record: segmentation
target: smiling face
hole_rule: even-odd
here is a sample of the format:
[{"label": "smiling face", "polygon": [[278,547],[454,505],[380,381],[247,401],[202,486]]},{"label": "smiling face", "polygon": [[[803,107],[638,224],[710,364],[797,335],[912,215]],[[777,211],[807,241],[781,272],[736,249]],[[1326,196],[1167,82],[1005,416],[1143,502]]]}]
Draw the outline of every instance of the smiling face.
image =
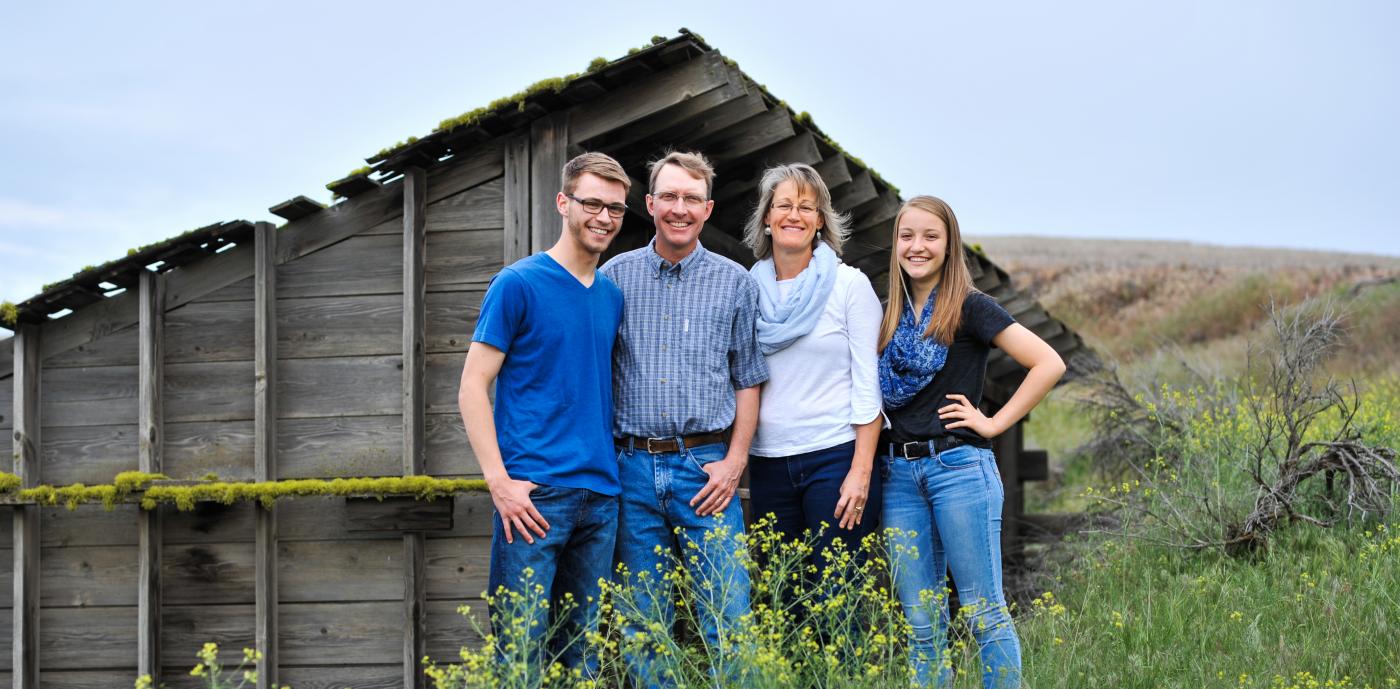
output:
[{"label": "smiling face", "polygon": [[933,213],[911,207],[905,209],[898,221],[895,250],[900,266],[913,282],[923,287],[936,286],[940,278],[947,253],[948,229],[944,221]]},{"label": "smiling face", "polygon": [[[712,212],[714,203],[708,196],[707,184],[704,179],[697,177],[678,165],[666,164],[656,174],[652,193],[647,196],[647,207],[653,218],[656,229],[656,250],[663,258],[675,262],[688,255],[696,246],[704,223]],[[667,203],[664,199],[675,199]]]},{"label": "smiling face", "polygon": [[789,179],[783,181],[775,187],[771,203],[764,223],[770,228],[773,251],[777,253],[804,253],[809,254],[813,251],[815,234],[824,226],[816,190],[809,187],[803,188],[794,180]]},{"label": "smiling face", "polygon": [[[594,255],[601,255],[608,247],[622,226],[622,218],[612,218],[606,208],[595,214],[588,212],[580,202],[573,201],[561,192],[557,198],[558,207],[565,217],[569,234],[582,249]],[[601,201],[604,205],[624,204],[626,200],[626,190],[623,184],[589,173],[584,173],[578,179],[572,195],[577,199]]]}]

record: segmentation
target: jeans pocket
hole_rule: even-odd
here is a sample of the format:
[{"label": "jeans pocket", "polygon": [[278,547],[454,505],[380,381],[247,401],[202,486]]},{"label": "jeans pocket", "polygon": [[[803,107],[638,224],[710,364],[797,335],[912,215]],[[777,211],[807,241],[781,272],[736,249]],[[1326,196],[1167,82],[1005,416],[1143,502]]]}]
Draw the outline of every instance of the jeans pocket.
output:
[{"label": "jeans pocket", "polygon": [[703,469],[704,465],[723,460],[726,453],[727,447],[722,444],[701,445],[695,448],[685,448],[682,453],[688,463],[703,474],[708,475]]},{"label": "jeans pocket", "polygon": [[937,462],[943,468],[951,470],[963,470],[978,466],[984,460],[983,449],[969,445],[963,445],[937,454]]}]

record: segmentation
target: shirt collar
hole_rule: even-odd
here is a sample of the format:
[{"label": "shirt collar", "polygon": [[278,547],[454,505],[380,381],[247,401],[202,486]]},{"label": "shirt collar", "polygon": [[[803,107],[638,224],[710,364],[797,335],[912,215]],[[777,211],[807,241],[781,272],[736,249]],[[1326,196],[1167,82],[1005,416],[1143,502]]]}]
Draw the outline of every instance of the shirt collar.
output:
[{"label": "shirt collar", "polygon": [[655,251],[655,236],[648,242],[649,256],[649,263],[655,271],[656,278],[667,272],[675,272],[678,278],[682,279],[689,274],[692,267],[697,266],[705,260],[705,255],[709,253],[698,240],[695,249],[678,263],[672,264],[662,257]]}]

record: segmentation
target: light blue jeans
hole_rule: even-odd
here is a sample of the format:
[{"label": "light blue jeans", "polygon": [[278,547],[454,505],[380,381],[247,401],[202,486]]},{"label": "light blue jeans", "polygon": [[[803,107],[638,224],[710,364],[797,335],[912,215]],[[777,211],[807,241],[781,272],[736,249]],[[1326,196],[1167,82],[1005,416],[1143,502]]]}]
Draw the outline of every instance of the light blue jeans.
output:
[{"label": "light blue jeans", "polygon": [[880,458],[884,479],[883,525],[889,530],[894,584],[911,629],[910,660],[917,686],[947,687],[951,682],[951,665],[944,662],[949,618],[947,575],[951,571],[968,623],[979,646],[983,684],[986,689],[1020,687],[1021,661],[1020,645],[1003,595],[1000,538],[1004,493],[993,451],[965,445],[926,458],[908,459],[886,455]]},{"label": "light blue jeans", "polygon": [[694,582],[696,614],[711,664],[711,677],[716,686],[731,686],[740,672],[726,657],[732,655],[733,633],[750,609],[750,584],[739,537],[745,529],[737,496],[720,516],[699,517],[688,503],[708,481],[709,475],[700,467],[725,458],[726,445],[718,443],[652,455],[643,449],[619,452],[619,474],[622,486],[617,537],[617,560],[626,571],[630,599],[624,603],[624,636],[631,641],[650,627],[665,636],[650,643],[629,646],[624,658],[638,686],[650,689],[679,686],[673,665],[655,649],[655,643],[674,643],[672,628],[675,612],[671,581],[664,575],[682,561]]}]

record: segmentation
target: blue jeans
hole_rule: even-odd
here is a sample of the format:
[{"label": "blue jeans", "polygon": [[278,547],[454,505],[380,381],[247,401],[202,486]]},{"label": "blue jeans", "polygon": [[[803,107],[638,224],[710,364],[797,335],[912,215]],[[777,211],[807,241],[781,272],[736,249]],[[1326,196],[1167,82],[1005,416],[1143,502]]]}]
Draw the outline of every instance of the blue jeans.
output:
[{"label": "blue jeans", "polygon": [[943,687],[951,682],[951,667],[943,661],[949,619],[946,576],[951,571],[963,609],[980,650],[983,687],[1020,687],[1021,649],[1003,596],[1000,539],[1000,528],[1004,491],[992,450],[963,445],[924,459],[881,456],[884,469],[883,523],[889,532],[894,584],[911,629],[910,654],[917,685]]},{"label": "blue jeans", "polygon": [[619,473],[622,484],[616,558],[625,572],[618,575],[630,590],[630,600],[618,604],[626,619],[623,632],[628,644],[624,659],[639,686],[654,688],[679,686],[674,664],[666,661],[673,656],[657,652],[657,645],[674,644],[672,632],[675,611],[671,580],[665,576],[681,561],[695,584],[695,612],[711,663],[712,677],[719,686],[729,686],[740,670],[729,663],[734,632],[749,610],[749,580],[739,536],[744,533],[743,515],[736,499],[722,514],[700,517],[688,503],[709,480],[701,466],[724,459],[726,445],[717,443],[652,455],[643,449],[623,450],[619,452]]},{"label": "blue jeans", "polygon": [[759,517],[772,513],[775,519],[775,530],[791,541],[803,541],[805,531],[814,537],[812,565],[816,566],[819,574],[825,567],[825,560],[819,555],[839,537],[849,551],[857,551],[866,535],[876,532],[881,512],[881,481],[879,475],[873,471],[863,517],[860,524],[851,530],[841,529],[834,514],[841,487],[851,467],[855,440],[833,447],[785,457],[752,457],[749,465],[750,477],[750,492],[754,514]]},{"label": "blue jeans", "polygon": [[[609,578],[617,531],[618,499],[586,489],[540,485],[530,495],[531,502],[551,527],[531,545],[516,531],[513,543],[507,543],[499,514],[494,519],[488,594],[492,599],[490,609],[493,631],[498,641],[498,656],[503,662],[523,664],[531,685],[536,685],[540,668],[554,659],[588,677],[596,675],[596,659],[586,652],[586,634],[597,629],[600,581]],[[539,605],[546,595],[550,605]],[[512,623],[510,619],[520,617],[524,622]]]}]

